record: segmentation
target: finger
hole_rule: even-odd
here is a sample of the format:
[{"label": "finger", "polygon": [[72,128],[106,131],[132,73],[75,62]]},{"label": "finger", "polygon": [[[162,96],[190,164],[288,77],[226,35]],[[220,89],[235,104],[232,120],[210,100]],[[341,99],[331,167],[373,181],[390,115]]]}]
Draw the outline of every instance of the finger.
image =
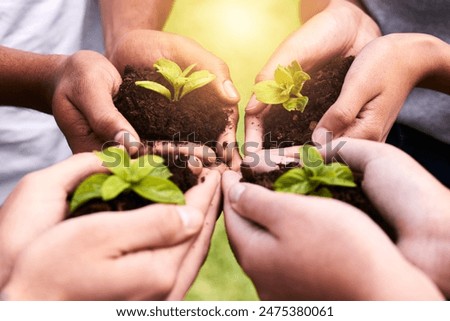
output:
[{"label": "finger", "polygon": [[[239,182],[240,176],[236,173],[228,171],[223,174],[223,187],[225,198],[225,203],[229,204],[232,210],[242,217],[270,231],[276,226],[278,213],[277,206],[277,200],[271,197],[272,192],[262,187],[250,184]],[[269,206],[267,197],[275,203]],[[264,207],[260,204],[264,202]],[[253,199],[249,198],[253,195]],[[264,200],[263,202],[259,201]]]},{"label": "finger", "polygon": [[[216,150],[218,157],[222,158],[225,163],[233,165],[233,161],[234,163],[239,162],[240,157],[236,158],[239,154],[237,140],[236,138],[237,126],[239,118],[238,107],[234,106],[231,110],[231,114],[229,114],[228,119],[229,122],[226,127],[224,132],[219,136],[216,147]],[[238,168],[235,163],[235,168]]]},{"label": "finger", "polygon": [[219,207],[221,202],[221,187],[219,183],[212,199],[200,234],[192,241],[188,251],[183,261],[173,289],[167,299],[170,300],[181,300],[185,295],[187,291],[195,279],[207,255],[209,248],[212,234],[213,234],[219,211]]},{"label": "finger", "polygon": [[291,147],[276,149],[266,149],[262,150],[257,153],[248,154],[243,160],[243,165],[250,168],[252,171],[260,173],[262,172],[266,172],[278,169],[280,164],[286,165],[290,163],[300,163],[299,154],[299,146],[291,146]]},{"label": "finger", "polygon": [[201,212],[206,213],[210,207],[217,188],[220,184],[220,175],[218,171],[205,169],[200,177],[200,182],[195,186],[190,189],[185,193],[186,203],[187,204],[200,210]]},{"label": "finger", "polygon": [[264,116],[270,111],[270,107],[263,109],[260,113],[256,114],[245,114],[245,136],[244,155],[248,156],[247,155],[261,151],[263,148],[263,142],[264,138],[263,136],[264,132],[263,123]]},{"label": "finger", "polygon": [[123,215],[117,215],[117,213],[100,213],[76,219],[79,223],[83,222],[86,233],[92,231],[101,244],[117,251],[117,255],[149,249],[170,247],[180,243],[199,232],[204,220],[204,214],[196,208],[191,206],[181,206],[162,204],[154,204],[130,211]]},{"label": "finger", "polygon": [[102,161],[97,156],[92,153],[81,153],[72,156],[69,158],[57,164],[45,169],[29,174],[27,179],[31,186],[35,183],[39,184],[44,181],[48,182],[55,187],[52,193],[62,192],[66,195],[73,191],[75,188],[84,179],[90,175],[101,172],[105,173],[109,171],[102,165]]},{"label": "finger", "polygon": [[83,61],[76,63],[80,59],[87,59],[91,57],[93,61],[98,61],[97,72],[87,75],[81,73],[78,80],[74,82],[77,87],[71,91],[73,95],[67,98],[83,115],[89,123],[90,127],[95,134],[104,141],[113,140],[125,146],[131,155],[137,152],[139,147],[139,136],[130,124],[117,109],[114,105],[112,97],[117,93],[122,80],[117,70],[102,56],[88,52],[81,52],[76,54],[71,58],[75,67],[83,64]]},{"label": "finger", "polygon": [[257,114],[261,112],[266,108],[268,107],[268,105],[257,100],[255,95],[253,94],[250,99],[245,109],[246,116],[247,115],[253,115]]},{"label": "finger", "polygon": [[317,143],[324,145],[327,143],[327,132],[332,132],[335,138],[343,135],[357,121],[357,117],[362,109],[379,95],[379,91],[366,81],[366,74],[359,71],[353,66],[352,66],[346,76],[340,95],[336,101],[326,112],[322,117],[312,135],[312,140]]},{"label": "finger", "polygon": [[194,156],[201,160],[206,164],[211,164],[215,163],[217,156],[215,152],[209,147],[205,145],[201,145],[189,142],[183,142],[163,141],[151,141],[149,145],[150,152],[162,155],[168,155],[172,154],[177,155],[181,154],[185,155]]}]

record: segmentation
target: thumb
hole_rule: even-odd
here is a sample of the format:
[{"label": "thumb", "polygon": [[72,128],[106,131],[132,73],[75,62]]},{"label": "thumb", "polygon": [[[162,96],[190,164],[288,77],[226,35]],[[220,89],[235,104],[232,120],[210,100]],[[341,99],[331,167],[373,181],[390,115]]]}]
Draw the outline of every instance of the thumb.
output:
[{"label": "thumb", "polygon": [[140,146],[140,141],[139,136],[132,126],[118,110],[114,105],[112,98],[112,95],[107,89],[99,90],[91,90],[85,93],[83,101],[79,108],[86,118],[93,132],[104,141],[112,140],[124,146],[128,151],[132,155],[138,151]]},{"label": "thumb", "polygon": [[107,221],[102,218],[103,224],[109,225],[103,229],[104,237],[108,239],[120,249],[126,253],[153,248],[159,248],[170,247],[180,243],[199,232],[203,224],[204,216],[200,210],[190,206],[180,206],[159,204],[155,204],[131,211],[123,215],[112,215]]}]

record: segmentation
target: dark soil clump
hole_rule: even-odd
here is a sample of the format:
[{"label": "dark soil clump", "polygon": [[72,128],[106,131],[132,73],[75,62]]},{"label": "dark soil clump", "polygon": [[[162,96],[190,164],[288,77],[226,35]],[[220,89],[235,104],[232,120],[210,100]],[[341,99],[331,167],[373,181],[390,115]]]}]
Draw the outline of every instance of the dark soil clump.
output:
[{"label": "dark soil clump", "polygon": [[[124,211],[136,209],[148,205],[155,203],[143,198],[131,191],[120,195],[116,198],[110,201],[106,202],[100,199],[94,199],[82,205],[74,212],[69,214],[67,219],[85,215],[97,212],[108,211]],[[166,157],[166,162],[172,175],[169,179],[173,182],[184,192],[197,184],[198,179],[187,166],[188,165],[187,161],[181,155],[180,157],[176,156],[174,160],[172,157]]]},{"label": "dark soil clump", "polygon": [[305,83],[302,92],[303,95],[308,97],[309,101],[303,113],[296,111],[288,111],[281,105],[273,105],[264,117],[263,121],[264,135],[264,143],[263,147],[266,149],[273,148],[278,148],[304,144],[311,142],[311,135],[322,116],[337,99],[339,97],[346,74],[354,59],[354,56],[344,58],[336,58],[319,70],[311,75],[311,79]]},{"label": "dark soil clump", "polygon": [[[376,223],[380,226],[391,239],[395,242],[397,238],[396,232],[382,217],[371,203],[362,190],[361,185],[363,178],[362,174],[358,173],[353,173],[357,186],[356,188],[352,188],[333,186],[327,186],[333,195],[333,198],[348,203],[364,212]],[[292,168],[300,166],[298,163],[290,163],[288,164],[279,164],[279,169],[268,172],[260,173],[255,173],[248,167],[244,165],[241,168],[243,177],[241,181],[259,185],[271,190],[274,190],[273,185],[277,178]]]},{"label": "dark soil clump", "polygon": [[165,79],[157,72],[150,70],[136,70],[131,66],[127,66],[124,73],[123,80],[117,96],[114,100],[115,105],[118,109],[130,123],[144,141],[166,140],[171,141],[187,141],[205,144],[214,148],[219,135],[224,132],[229,122],[228,117],[231,112],[229,108],[220,105],[216,97],[213,97],[206,86],[184,96],[180,101],[172,102],[159,93],[135,85],[135,81],[148,80],[159,82],[168,88],[171,88]]}]

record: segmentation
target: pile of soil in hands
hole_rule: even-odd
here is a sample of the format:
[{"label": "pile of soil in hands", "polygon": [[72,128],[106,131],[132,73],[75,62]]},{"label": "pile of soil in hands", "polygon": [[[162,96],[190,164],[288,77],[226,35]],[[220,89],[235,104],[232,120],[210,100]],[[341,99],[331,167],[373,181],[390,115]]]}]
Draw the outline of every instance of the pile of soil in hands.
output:
[{"label": "pile of soil in hands", "polygon": [[114,104],[135,129],[143,141],[167,140],[172,141],[186,141],[200,143],[215,148],[217,139],[229,123],[228,118],[232,111],[228,106],[221,106],[217,98],[213,96],[207,85],[188,94],[178,101],[173,102],[157,92],[135,85],[135,81],[148,80],[160,83],[168,88],[171,88],[167,81],[158,73],[149,69],[141,69],[137,70],[131,66],[127,66],[124,73],[123,80],[118,93],[114,100]]},{"label": "pile of soil in hands", "polygon": [[[363,175],[359,173],[353,173],[357,188],[352,188],[336,186],[327,186],[333,195],[333,198],[348,203],[366,213],[373,221],[379,225],[394,243],[397,239],[396,231],[388,224],[378,212],[364,193],[361,186]],[[287,164],[278,164],[279,169],[268,172],[260,173],[256,173],[249,167],[245,165],[240,166],[243,177],[241,181],[259,185],[271,190],[274,190],[273,185],[277,178],[289,170],[296,167],[300,167],[300,163],[291,163]]]},{"label": "pile of soil in hands", "polygon": [[[124,211],[136,209],[148,205],[155,203],[143,198],[132,191],[129,192],[121,194],[116,198],[110,201],[106,202],[100,199],[94,199],[82,205],[76,210],[68,215],[67,219],[102,211]],[[167,165],[172,175],[169,179],[178,186],[183,193],[185,193],[189,189],[197,184],[198,178],[188,167],[188,159],[181,155],[176,155],[175,157],[164,156]]]},{"label": "pile of soil in hands", "polygon": [[309,101],[303,113],[298,111],[288,111],[281,105],[273,105],[264,117],[263,121],[264,135],[264,141],[263,146],[265,149],[287,147],[289,146],[300,145],[311,142],[312,133],[325,112],[333,105],[339,96],[347,72],[355,58],[351,56],[346,58],[336,58],[327,64],[321,69],[311,75],[311,79],[305,82],[302,92],[303,95],[308,97]]}]

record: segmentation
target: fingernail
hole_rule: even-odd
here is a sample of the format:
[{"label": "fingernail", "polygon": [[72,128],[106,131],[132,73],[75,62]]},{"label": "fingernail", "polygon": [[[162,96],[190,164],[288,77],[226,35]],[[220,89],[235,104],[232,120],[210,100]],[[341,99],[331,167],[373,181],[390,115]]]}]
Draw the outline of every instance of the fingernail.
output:
[{"label": "fingernail", "polygon": [[314,143],[316,143],[324,145],[327,143],[327,134],[330,131],[325,128],[321,127],[320,128],[316,128],[312,135],[312,139]]},{"label": "fingernail", "polygon": [[234,85],[231,80],[226,80],[225,82],[224,80],[223,86],[224,90],[228,96],[230,98],[234,99],[239,97],[239,94],[236,89]]},{"label": "fingernail", "polygon": [[185,206],[177,206],[176,209],[180,218],[183,223],[184,226],[188,229],[193,229],[198,228],[198,227],[201,223],[202,218],[198,211],[193,209],[193,208]]},{"label": "fingernail", "polygon": [[242,195],[246,188],[245,185],[241,184],[242,183],[238,183],[231,187],[231,188],[229,192],[229,198],[231,203],[237,203]]},{"label": "fingernail", "polygon": [[257,100],[255,95],[252,95],[245,109],[246,111],[250,111],[256,108],[259,104],[258,100]]},{"label": "fingernail", "polygon": [[119,131],[121,132],[117,133],[114,140],[118,143],[126,147],[130,155],[134,155],[135,153],[139,151],[141,144],[132,134],[127,131]]}]

